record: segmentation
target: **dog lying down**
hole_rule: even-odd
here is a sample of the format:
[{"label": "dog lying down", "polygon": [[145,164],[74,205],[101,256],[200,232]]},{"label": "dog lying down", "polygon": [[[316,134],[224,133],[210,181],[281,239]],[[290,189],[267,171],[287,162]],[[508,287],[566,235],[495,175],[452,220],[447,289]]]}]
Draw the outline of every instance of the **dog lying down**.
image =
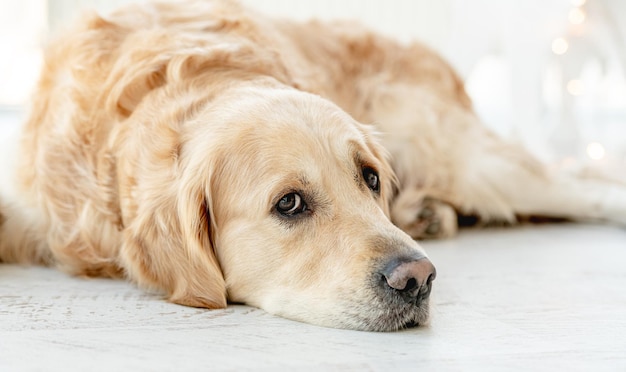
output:
[{"label": "dog lying down", "polygon": [[7,158],[16,159],[2,180],[0,261],[53,265],[78,276],[126,277],[141,286],[163,291],[171,302],[197,307],[224,308],[228,302],[248,304],[285,317],[325,326],[385,332],[426,323],[429,316],[429,294],[437,271],[414,239],[452,237],[457,231],[457,214],[477,216],[482,221],[515,221],[520,214],[626,222],[626,188],[621,185],[551,173],[523,149],[500,139],[480,124],[458,75],[437,55],[420,44],[402,45],[352,23],[296,23],[262,16],[233,2],[215,0],[127,7],[106,18],[89,15],[48,47],[44,69],[18,149]]}]

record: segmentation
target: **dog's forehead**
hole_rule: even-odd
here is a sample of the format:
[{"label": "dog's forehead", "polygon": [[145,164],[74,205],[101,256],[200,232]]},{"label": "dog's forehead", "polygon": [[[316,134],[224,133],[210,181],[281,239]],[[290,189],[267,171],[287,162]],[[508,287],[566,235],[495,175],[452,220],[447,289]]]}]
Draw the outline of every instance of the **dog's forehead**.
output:
[{"label": "dog's forehead", "polygon": [[255,183],[284,184],[288,180],[293,180],[298,184],[308,181],[318,184],[333,178],[338,188],[344,181],[354,183],[354,179],[360,174],[358,170],[361,164],[377,166],[378,160],[370,146],[369,135],[363,126],[334,104],[317,96],[289,89],[267,91],[261,90],[247,91],[238,96],[238,100],[219,121],[223,122],[229,134],[220,147],[224,150],[224,156],[229,164],[228,169],[236,170],[237,177],[252,175]]},{"label": "dog's forehead", "polygon": [[350,116],[334,104],[318,96],[293,90],[284,89],[280,90],[262,91],[252,97],[244,98],[241,102],[241,109],[246,117],[247,127],[243,127],[244,136],[249,135],[259,147],[274,146],[275,154],[280,155],[332,157],[337,158],[352,158],[356,152],[369,152],[365,134],[361,125]]}]

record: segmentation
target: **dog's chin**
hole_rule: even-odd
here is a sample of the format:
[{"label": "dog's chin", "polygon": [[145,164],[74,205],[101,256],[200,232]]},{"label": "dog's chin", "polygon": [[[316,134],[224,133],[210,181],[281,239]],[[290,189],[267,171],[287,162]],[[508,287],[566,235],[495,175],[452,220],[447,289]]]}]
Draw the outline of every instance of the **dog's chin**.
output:
[{"label": "dog's chin", "polygon": [[390,332],[429,325],[430,319],[430,298],[407,298],[391,288],[378,285],[371,285],[368,290],[359,292],[360,297],[335,294],[334,301],[327,302],[327,306],[318,307],[318,302],[302,301],[297,301],[298,307],[285,306],[284,300],[279,302],[280,306],[260,306],[271,313],[290,319],[325,327],[374,332]]},{"label": "dog's chin", "polygon": [[430,311],[429,310],[429,303],[427,301],[419,305],[408,305],[395,310],[389,309],[389,313],[378,317],[365,324],[365,330],[372,331],[378,331],[382,332],[389,331],[395,331],[422,326],[428,324]]},{"label": "dog's chin", "polygon": [[362,303],[354,305],[349,310],[344,312],[336,324],[330,325],[336,328],[344,328],[362,331],[389,332],[428,325],[430,318],[430,308],[428,299],[418,304],[399,301],[387,302],[378,300],[367,303],[369,304]]},{"label": "dog's chin", "polygon": [[[268,304],[251,304],[266,310],[272,314],[293,320],[324,327],[350,330],[374,332],[390,332],[419,327],[428,325],[430,320],[430,307],[429,298],[418,303],[405,301],[400,298],[394,298],[390,300],[388,296],[382,297],[373,293],[369,296],[358,300],[343,298],[330,307],[320,308],[314,303],[302,301],[295,307],[287,306],[281,301],[280,306]],[[304,302],[309,304],[303,307]]]}]

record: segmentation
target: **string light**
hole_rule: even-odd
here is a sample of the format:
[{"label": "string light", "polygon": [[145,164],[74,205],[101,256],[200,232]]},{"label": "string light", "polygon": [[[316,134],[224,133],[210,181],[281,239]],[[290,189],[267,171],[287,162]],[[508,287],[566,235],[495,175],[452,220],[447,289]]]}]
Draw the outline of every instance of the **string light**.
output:
[{"label": "string light", "polygon": [[587,154],[590,159],[595,160],[602,160],[605,156],[606,152],[604,146],[601,144],[597,142],[593,142],[589,143],[586,149]]},{"label": "string light", "polygon": [[566,88],[569,93],[574,96],[579,96],[583,94],[584,92],[584,85],[582,81],[577,79],[572,79],[567,83],[567,87]]},{"label": "string light", "polygon": [[555,39],[554,39],[552,43],[552,50],[554,54],[558,55],[562,55],[567,52],[567,51],[569,47],[569,43],[564,38],[560,37]]},{"label": "string light", "polygon": [[568,18],[570,22],[571,23],[576,25],[581,24],[585,21],[586,17],[586,14],[583,9],[579,7],[576,7],[571,9],[569,13]]},{"label": "string light", "polygon": [[[585,29],[581,25],[587,21],[587,14],[584,7],[587,3],[587,0],[570,0],[571,7],[567,16],[570,26],[567,34],[556,38],[552,41],[551,48],[552,52],[556,55],[564,55],[570,48],[571,36],[581,36]],[[587,158],[595,161],[599,161],[607,159],[607,151],[602,143],[593,141],[587,144],[585,151]],[[580,96],[585,94],[585,85],[581,79],[577,78],[566,81],[564,88],[566,92],[572,96]],[[562,160],[561,165],[566,166],[577,160],[574,157],[570,156]],[[626,156],[624,156],[624,162],[626,165]]]}]

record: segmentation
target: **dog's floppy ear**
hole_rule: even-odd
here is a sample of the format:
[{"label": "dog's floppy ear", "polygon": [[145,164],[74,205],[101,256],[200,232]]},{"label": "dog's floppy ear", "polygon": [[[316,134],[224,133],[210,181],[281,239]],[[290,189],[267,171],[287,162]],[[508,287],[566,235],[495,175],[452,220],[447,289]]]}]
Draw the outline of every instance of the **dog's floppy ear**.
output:
[{"label": "dog's floppy ear", "polygon": [[118,177],[124,239],[120,253],[121,262],[129,277],[140,285],[165,291],[172,302],[195,307],[226,308],[226,285],[212,244],[211,229],[211,196],[209,192],[212,172],[211,165],[198,165],[194,170],[181,154],[179,134],[174,131],[161,130],[158,135],[147,136],[139,130],[125,138],[126,145],[118,158]]}]

